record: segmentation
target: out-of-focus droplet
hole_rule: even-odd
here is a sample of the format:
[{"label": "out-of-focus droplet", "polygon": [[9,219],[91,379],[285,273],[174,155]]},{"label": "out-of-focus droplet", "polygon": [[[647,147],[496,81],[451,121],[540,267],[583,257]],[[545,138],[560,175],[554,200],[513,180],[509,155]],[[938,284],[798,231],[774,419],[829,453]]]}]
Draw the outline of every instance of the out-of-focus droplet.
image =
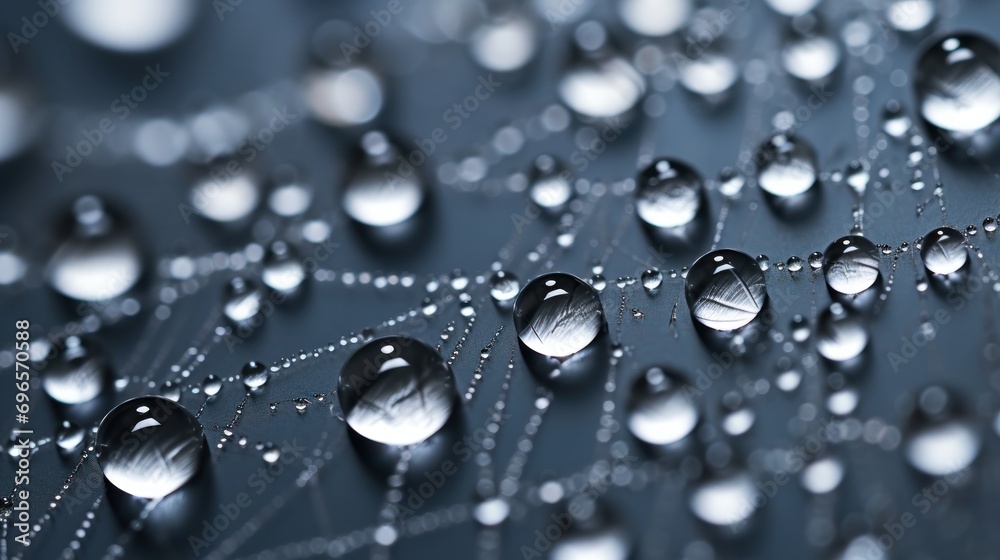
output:
[{"label": "out-of-focus droplet", "polygon": [[55,436],[55,441],[61,455],[68,455],[73,453],[82,448],[86,437],[86,431],[81,427],[69,421],[63,421],[61,425],[57,430]]},{"label": "out-of-focus droplet", "polygon": [[698,407],[684,390],[688,383],[680,374],[661,367],[651,367],[638,376],[632,386],[628,402],[628,428],[635,437],[652,445],[668,445],[681,440],[693,431],[700,418]]},{"label": "out-of-focus droplet", "polygon": [[756,509],[753,505],[753,497],[757,491],[751,476],[740,469],[731,473],[711,475],[697,484],[692,491],[689,498],[689,506],[696,517],[709,524],[722,527],[738,526],[750,518]]},{"label": "out-of-focus droplet", "polygon": [[757,157],[759,163],[758,174],[758,183],[763,190],[776,197],[790,197],[803,194],[814,186],[818,179],[818,167],[815,153],[810,143],[786,133],[779,133],[774,135],[760,146]]},{"label": "out-of-focus droplet", "polygon": [[303,260],[295,249],[283,241],[276,241],[270,245],[265,255],[261,277],[263,283],[276,292],[287,295],[296,292],[301,287],[307,276]]},{"label": "out-of-focus droplet", "polygon": [[526,66],[535,56],[538,51],[538,29],[534,20],[525,13],[513,10],[492,17],[476,28],[469,40],[469,49],[473,59],[485,70],[502,73],[514,72]]},{"label": "out-of-focus droplet", "polygon": [[242,276],[236,276],[229,280],[224,289],[223,312],[227,319],[237,326],[247,325],[255,319],[260,311],[265,296],[264,292],[256,281]]},{"label": "out-of-focus droplet", "polygon": [[241,368],[241,376],[245,387],[249,390],[254,390],[259,389],[265,385],[268,381],[270,376],[267,366],[263,363],[258,361],[249,361]]},{"label": "out-of-focus droplet", "polygon": [[234,172],[217,164],[208,167],[203,175],[194,182],[190,192],[190,204],[193,212],[211,221],[223,224],[234,224],[241,223],[257,209],[261,196],[261,186],[258,176],[244,166]]},{"label": "out-of-focus droplet", "polygon": [[379,75],[361,59],[364,53],[345,53],[343,44],[353,46],[354,33],[349,23],[333,20],[323,23],[318,27],[311,40],[314,62],[304,76],[302,83],[304,99],[315,119],[329,126],[347,128],[371,122],[381,113],[384,104],[385,88]]},{"label": "out-of-focus droplet", "polygon": [[502,270],[495,273],[490,280],[490,293],[491,297],[496,304],[503,306],[510,306],[520,290],[520,283],[516,276],[512,273]]},{"label": "out-of-focus droplet", "polygon": [[817,325],[817,350],[823,357],[835,362],[849,361],[860,356],[867,346],[869,339],[869,333],[862,317],[838,303],[833,303],[820,315]]},{"label": "out-of-focus droplet", "polygon": [[835,37],[829,35],[813,13],[796,18],[785,39],[781,51],[781,58],[783,66],[790,75],[809,83],[820,83],[829,79],[839,64],[841,57],[840,47]]},{"label": "out-of-focus droplet", "polygon": [[282,165],[275,170],[271,177],[272,188],[268,200],[268,205],[271,211],[280,216],[285,217],[300,216],[308,210],[314,198],[313,188],[303,178],[297,168],[290,165]]},{"label": "out-of-focus droplet", "polygon": [[692,0],[618,0],[618,13],[623,23],[631,30],[640,35],[650,37],[662,37],[673,33],[681,28],[690,17],[694,8]]},{"label": "out-of-focus droplet", "polygon": [[118,217],[117,213],[107,208],[101,199],[88,195],[77,199],[73,205],[69,234],[49,260],[46,271],[47,282],[59,293],[76,300],[94,302],[110,300],[123,295],[138,282],[143,272],[143,263],[139,245]]},{"label": "out-of-focus droplet", "polygon": [[898,101],[894,100],[889,100],[886,104],[882,114],[883,124],[883,131],[890,136],[897,139],[901,138],[907,134],[912,126],[912,121]]},{"label": "out-of-focus droplet", "polygon": [[560,161],[548,155],[543,154],[536,159],[531,171],[528,195],[531,201],[548,214],[553,216],[561,214],[566,210],[573,195],[572,175]]},{"label": "out-of-focus droplet", "polygon": [[845,467],[842,461],[832,456],[823,456],[812,461],[802,470],[801,479],[802,486],[812,494],[826,494],[835,490],[843,479],[845,472]]},{"label": "out-of-focus droplet", "polygon": [[589,21],[578,26],[574,32],[574,53],[559,81],[558,91],[561,99],[571,109],[583,118],[601,120],[625,116],[630,113],[646,92],[645,80],[631,62],[610,47],[606,29],[597,22]]},{"label": "out-of-focus droplet", "polygon": [[745,326],[758,316],[767,300],[766,284],[763,272],[755,259],[739,251],[724,249],[705,254],[693,264],[686,278],[686,296],[688,305],[694,318],[703,325],[718,331],[731,331]]},{"label": "out-of-focus droplet", "polygon": [[117,488],[133,496],[152,499],[160,498],[177,490],[193,478],[201,468],[202,451],[205,445],[202,427],[191,413],[177,403],[161,397],[145,396],[126,401],[115,407],[101,422],[97,435],[97,458],[106,479]]},{"label": "out-of-focus droplet", "polygon": [[[365,134],[361,142],[361,154],[357,155],[360,163],[351,174],[343,194],[343,208],[348,216],[360,224],[376,228],[400,227],[415,217],[424,204],[427,197],[426,186],[419,173],[404,157],[397,146],[383,132],[373,131]],[[419,154],[422,162],[426,156],[419,150],[413,154]]]},{"label": "out-of-focus droplet", "polygon": [[190,28],[201,6],[193,0],[144,0],[140,1],[126,0],[74,0],[63,5],[63,12],[60,18],[72,32],[81,38],[101,48],[126,53],[146,52],[163,48],[174,42]]},{"label": "out-of-focus droplet", "polygon": [[625,528],[615,517],[603,501],[586,494],[582,494],[567,501],[562,515],[569,518],[569,526],[562,536],[553,542],[549,555],[550,560],[627,560],[631,549],[631,541]]},{"label": "out-of-focus droplet", "polygon": [[981,437],[975,424],[965,413],[962,405],[955,394],[941,386],[931,386],[921,390],[915,408],[910,416],[904,443],[904,452],[907,459],[914,468],[927,475],[937,477],[950,475],[968,468],[978,455],[982,444]]},{"label": "out-of-focus droplet", "polygon": [[88,402],[97,397],[111,385],[113,374],[110,362],[103,349],[91,340],[76,336],[68,336],[53,360],[47,363],[42,373],[42,386],[46,393],[53,399],[61,403],[72,405]]},{"label": "out-of-focus droplet", "polygon": [[915,32],[926,28],[934,19],[936,15],[935,0],[891,0],[886,9],[886,18],[891,26],[900,32]]},{"label": "out-of-focus droplet", "polygon": [[738,170],[732,167],[726,167],[721,170],[717,181],[720,192],[728,198],[737,198],[742,190],[746,183],[746,176]]},{"label": "out-of-focus droplet", "polygon": [[357,350],[344,365],[340,374],[338,395],[348,426],[364,438],[387,445],[403,446],[421,443],[437,433],[446,423],[456,408],[458,396],[450,367],[433,348],[418,340],[403,336],[391,336],[372,340]]},{"label": "out-of-focus droplet", "polygon": [[799,16],[810,12],[820,4],[821,0],[767,0],[768,5],[773,9],[780,14],[788,16]]},{"label": "out-of-focus droplet", "polygon": [[878,249],[871,241],[864,237],[855,235],[851,235],[839,239],[830,244],[825,251],[824,270],[824,275],[829,288],[839,293],[849,295],[858,294],[872,287],[879,278],[879,260]]}]

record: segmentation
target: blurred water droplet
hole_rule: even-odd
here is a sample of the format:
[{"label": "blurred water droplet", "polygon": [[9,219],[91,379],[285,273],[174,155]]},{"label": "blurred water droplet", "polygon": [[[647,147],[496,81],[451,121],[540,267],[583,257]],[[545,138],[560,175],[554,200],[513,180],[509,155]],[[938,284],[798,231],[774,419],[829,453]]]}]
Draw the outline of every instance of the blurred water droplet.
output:
[{"label": "blurred water droplet", "polygon": [[357,350],[344,365],[340,374],[338,395],[348,426],[358,434],[370,440],[388,445],[403,446],[416,444],[424,441],[439,431],[452,415],[458,398],[451,369],[435,350],[421,341],[405,336],[391,336],[372,340]]},{"label": "blurred water droplet", "polygon": [[548,155],[541,155],[536,159],[532,168],[528,195],[531,201],[548,214],[554,216],[563,213],[567,208],[573,196],[572,175],[560,161]]},{"label": "blurred water droplet", "polygon": [[977,427],[965,413],[962,405],[951,391],[939,386],[931,386],[922,390],[915,408],[910,416],[904,446],[904,453],[911,465],[919,471],[930,476],[943,476],[952,474],[968,468],[979,454],[982,443]]},{"label": "blurred water droplet", "polygon": [[763,190],[776,197],[791,197],[803,194],[814,186],[818,179],[816,155],[812,147],[805,141],[785,133],[779,133],[774,135],[761,145],[756,158],[760,163],[758,171],[758,183]]},{"label": "blurred water droplet", "polygon": [[221,163],[208,167],[202,176],[195,181],[191,189],[189,199],[193,211],[209,220],[224,224],[234,224],[243,222],[258,208],[262,194],[262,186],[258,177],[250,170],[242,167],[234,172],[230,167],[224,167]]},{"label": "blurred water droplet", "polygon": [[891,0],[886,9],[886,17],[890,25],[898,31],[907,32],[915,32],[926,28],[933,20],[936,14],[935,0]]},{"label": "blurred water droplet", "polygon": [[574,52],[571,60],[561,76],[558,87],[559,96],[567,106],[582,117],[592,119],[611,119],[629,114],[646,92],[645,80],[631,62],[616,52],[610,44],[606,29],[598,22],[590,21],[579,25],[574,32]]},{"label": "blurred water droplet", "polygon": [[131,495],[143,498],[160,498],[178,489],[194,477],[201,467],[201,455],[205,444],[202,427],[190,412],[173,401],[155,396],[145,396],[126,401],[115,407],[101,422],[97,435],[97,458],[106,479],[119,489]]},{"label": "blurred water droplet", "polygon": [[685,391],[687,383],[683,376],[665,368],[651,367],[638,376],[633,383],[628,402],[628,428],[634,436],[651,445],[667,445],[681,440],[693,431],[700,418],[700,413],[695,403]]},{"label": "blurred water droplet", "polygon": [[788,16],[797,16],[805,14],[811,11],[819,4],[821,0],[767,0],[767,4],[773,9],[780,14]]},{"label": "blurred water droplet", "polygon": [[755,510],[752,504],[756,488],[750,476],[741,470],[730,473],[710,476],[697,484],[692,491],[689,500],[689,506],[696,517],[709,524],[724,527],[736,526],[747,520]]},{"label": "blurred water droplet", "polygon": [[840,61],[841,55],[838,42],[826,33],[818,19],[812,13],[795,19],[786,36],[781,51],[781,60],[786,71],[791,75],[803,81],[813,83],[822,82],[830,78]]},{"label": "blurred water droplet", "polygon": [[255,361],[249,361],[241,368],[241,376],[245,387],[249,390],[254,390],[259,389],[265,385],[269,379],[270,375],[267,366],[261,362]]},{"label": "blurred water droplet", "polygon": [[520,290],[520,284],[518,279],[514,274],[501,270],[494,273],[490,280],[490,294],[494,302],[501,306],[510,306]]},{"label": "blurred water droplet", "polygon": [[802,486],[808,491],[814,494],[825,494],[833,491],[838,487],[844,476],[845,472],[844,464],[838,459],[832,456],[824,456],[810,462],[803,470],[801,476]]},{"label": "blurred water droplet", "polygon": [[721,193],[728,198],[734,198],[738,197],[746,183],[746,176],[738,170],[732,167],[725,167],[720,172],[717,182]]},{"label": "blurred water droplet", "polygon": [[269,464],[273,464],[277,462],[280,458],[281,454],[281,450],[271,442],[269,442],[264,445],[262,452],[262,457],[265,462]]},{"label": "blurred water droplet", "polygon": [[83,428],[69,421],[63,421],[57,430],[55,436],[55,440],[61,454],[66,455],[73,453],[81,448],[85,440],[86,433]]},{"label": "blurred water droplet", "polygon": [[361,142],[361,153],[357,155],[358,164],[351,173],[344,190],[342,202],[344,210],[350,218],[363,225],[378,228],[400,227],[415,217],[423,206],[427,197],[426,186],[416,169],[417,164],[410,161],[416,158],[422,163],[426,157],[420,149],[411,152],[408,160],[401,153],[399,148],[382,132],[372,131],[365,134]]},{"label": "blurred water droplet", "polygon": [[174,42],[191,27],[199,8],[198,3],[192,0],[148,0],[138,3],[127,0],[80,0],[64,5],[61,20],[74,34],[92,44],[105,49],[126,53],[137,53],[161,49]]},{"label": "blurred water droplet", "polygon": [[883,130],[890,136],[894,138],[901,138],[908,133],[912,125],[912,121],[898,101],[891,100],[887,102],[883,111]]},{"label": "blurred water droplet", "polygon": [[223,304],[223,312],[227,319],[237,326],[246,325],[258,316],[264,297],[263,291],[256,281],[242,276],[235,276],[225,285]]},{"label": "blurred water droplet", "polygon": [[538,48],[538,30],[534,21],[523,12],[512,10],[492,17],[479,26],[473,33],[469,41],[469,48],[473,59],[485,70],[504,73],[514,72],[526,66],[536,55]]},{"label": "blurred water droplet", "polygon": [[127,230],[115,212],[106,207],[101,199],[89,195],[78,198],[73,205],[68,234],[48,262],[46,275],[49,285],[59,293],[76,300],[94,302],[114,299],[124,294],[138,282],[143,272],[142,258],[138,244]]},{"label": "blurred water droplet", "polygon": [[691,268],[686,280],[686,292],[687,302],[694,318],[709,328],[721,331],[730,331],[747,325],[760,313],[767,299],[766,285],[763,273],[756,260],[742,252],[727,249],[711,252],[698,259]]},{"label": "blurred water droplet", "polygon": [[497,497],[493,497],[482,501],[477,504],[474,510],[473,514],[477,522],[484,526],[491,527],[499,525],[507,519],[510,513],[510,503],[505,499]]},{"label": "blurred water droplet", "polygon": [[561,510],[561,519],[568,517],[569,526],[561,536],[553,542],[549,557],[553,560],[626,560],[629,556],[631,544],[628,534],[603,501],[588,495],[580,495],[568,501],[565,508]]},{"label": "blurred water droplet", "polygon": [[652,163],[640,173],[637,181],[636,200],[636,210],[639,217],[649,228],[681,228],[693,222],[704,204],[704,191],[700,175],[686,163],[666,158],[660,158]]},{"label": "blurred water droplet", "polygon": [[849,310],[838,303],[833,303],[820,315],[817,325],[817,350],[823,357],[836,362],[848,361],[858,357],[868,345],[869,337],[868,331],[861,316]]},{"label": "blurred water droplet", "polygon": [[307,277],[303,261],[294,248],[282,241],[276,241],[270,245],[265,255],[261,277],[263,283],[276,292],[283,294],[292,294],[298,290]]},{"label": "blurred water droplet", "polygon": [[54,359],[46,365],[42,372],[42,387],[50,397],[59,402],[72,405],[91,401],[108,388],[111,384],[113,375],[110,362],[103,349],[91,340],[75,336],[70,336],[65,339],[62,349],[58,351]]},{"label": "blurred water droplet", "polygon": [[618,12],[622,21],[629,29],[638,34],[649,37],[662,37],[673,33],[681,28],[691,15],[693,8],[693,0],[677,0],[669,2],[664,2],[657,0],[619,0],[618,5]]}]

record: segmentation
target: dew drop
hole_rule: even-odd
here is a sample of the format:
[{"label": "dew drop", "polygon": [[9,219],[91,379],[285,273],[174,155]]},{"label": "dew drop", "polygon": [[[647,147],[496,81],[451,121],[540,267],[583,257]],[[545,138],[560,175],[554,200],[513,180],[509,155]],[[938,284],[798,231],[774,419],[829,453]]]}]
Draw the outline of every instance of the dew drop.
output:
[{"label": "dew drop", "polygon": [[689,500],[689,506],[696,517],[709,524],[722,527],[736,526],[747,520],[756,509],[751,506],[756,489],[750,476],[741,470],[730,473],[710,476],[697,484],[692,491]]},{"label": "dew drop", "polygon": [[225,285],[223,312],[227,319],[237,326],[249,324],[259,314],[264,297],[263,291],[257,282],[244,276],[235,276]]},{"label": "dew drop", "polygon": [[869,334],[862,317],[856,313],[849,310],[838,303],[833,303],[820,315],[817,325],[817,350],[823,357],[835,362],[849,361],[860,356],[868,344]]},{"label": "dew drop", "polygon": [[567,357],[581,351],[593,342],[602,331],[605,323],[602,304],[595,289],[576,277],[566,273],[549,273],[536,278],[523,287],[515,302],[513,313],[515,328],[522,343],[537,354],[552,357]]},{"label": "dew drop", "polygon": [[693,222],[701,209],[704,198],[704,191],[701,178],[695,170],[685,163],[667,158],[659,158],[643,170],[638,177],[636,195],[636,210],[639,217],[647,227],[658,228],[677,228],[685,226]]},{"label": "dew drop", "polygon": [[763,271],[753,258],[739,251],[724,249],[711,252],[698,259],[691,268],[686,278],[686,296],[688,305],[694,318],[707,327],[721,331],[730,331],[745,326],[758,316],[766,302],[767,294]]},{"label": "dew drop", "polygon": [[69,421],[63,421],[55,435],[55,441],[61,454],[66,455],[73,453],[81,448],[85,440],[86,433],[83,428]]},{"label": "dew drop", "polygon": [[806,142],[787,133],[777,133],[762,144],[757,155],[757,161],[761,162],[758,171],[758,183],[765,192],[777,197],[791,197],[802,194],[809,190],[816,184],[818,177],[816,156],[812,147]]},{"label": "dew drop", "polygon": [[912,125],[912,121],[898,101],[891,100],[886,103],[882,116],[883,120],[883,131],[890,136],[898,139],[904,137],[909,131]]},{"label": "dew drop", "polygon": [[42,372],[42,386],[46,393],[53,399],[61,403],[73,405],[90,401],[97,397],[111,385],[113,374],[109,359],[103,349],[90,339],[77,336],[68,336],[53,360],[48,363]]},{"label": "dew drop", "polygon": [[825,456],[814,460],[803,469],[801,476],[802,486],[809,492],[815,494],[826,494],[835,490],[843,479],[845,472],[844,464],[837,458],[830,456]]},{"label": "dew drop", "polygon": [[241,376],[245,387],[249,390],[254,390],[259,389],[265,385],[269,379],[270,374],[266,365],[258,361],[249,361],[241,368]]},{"label": "dew drop", "polygon": [[101,422],[97,434],[97,459],[106,479],[119,489],[133,496],[144,498],[160,498],[178,489],[194,477],[201,467],[201,455],[205,445],[202,427],[191,413],[171,400],[155,396],[144,396],[126,401],[115,407]]},{"label": "dew drop", "polygon": [[904,446],[904,454],[911,465],[919,471],[930,476],[945,476],[961,471],[969,467],[978,455],[982,444],[981,438],[974,423],[966,415],[961,404],[953,393],[941,386],[931,386],[922,390],[915,408],[910,416]]},{"label": "dew drop", "polygon": [[208,375],[202,383],[202,389],[206,396],[212,397],[218,394],[222,388],[222,379],[213,374]]},{"label": "dew drop", "polygon": [[949,227],[941,227],[927,234],[924,238],[920,254],[926,268],[933,274],[948,275],[956,272],[962,268],[968,260],[968,254],[964,245],[964,237],[959,231]]},{"label": "dew drop", "polygon": [[790,75],[806,82],[814,83],[826,81],[838,66],[841,56],[839,44],[835,39],[827,35],[816,17],[811,14],[796,19],[785,38],[781,51],[781,58],[783,66]]},{"label": "dew drop", "polygon": [[878,249],[871,241],[864,237],[856,235],[851,235],[836,240],[825,250],[825,260],[823,264],[825,278],[829,288],[839,293],[849,295],[858,294],[872,287],[876,282],[879,276],[879,262]]},{"label": "dew drop", "polygon": [[892,0],[886,8],[886,17],[890,25],[897,30],[903,32],[915,32],[924,29],[933,21],[936,14],[935,2],[931,0]]},{"label": "dew drop", "polygon": [[65,5],[61,19],[74,34],[92,44],[105,49],[125,53],[147,52],[163,48],[179,39],[191,26],[198,12],[199,4],[193,0],[146,0],[140,4],[128,0],[81,0]]},{"label": "dew drop", "polygon": [[582,117],[590,119],[610,119],[629,114],[646,92],[645,80],[632,63],[615,51],[610,45],[606,29],[598,22],[588,21],[578,26],[574,32],[574,52],[572,59],[560,78],[558,88],[559,96],[567,106]]},{"label": "dew drop", "polygon": [[643,272],[640,279],[644,288],[650,295],[654,295],[659,289],[662,283],[663,276],[659,269],[654,268],[652,269],[648,269]]},{"label": "dew drop", "polygon": [[548,155],[540,155],[535,161],[531,171],[530,182],[528,189],[528,195],[531,201],[549,215],[558,215],[566,210],[573,195],[572,175],[560,161]]},{"label": "dew drop", "polygon": [[496,304],[502,307],[511,305],[520,290],[520,286],[518,278],[512,273],[501,270],[494,273],[489,282],[490,292],[491,297]]},{"label": "dew drop", "polygon": [[364,135],[361,141],[361,148],[356,161],[360,162],[350,175],[343,193],[342,203],[345,213],[352,219],[363,226],[378,228],[400,227],[415,217],[424,204],[427,196],[425,184],[417,172],[405,177],[399,174],[399,158],[403,157],[398,148],[383,132],[371,131]]},{"label": "dew drop", "polygon": [[372,340],[357,350],[345,363],[340,374],[338,396],[348,426],[364,438],[387,445],[406,446],[423,442],[439,431],[452,415],[458,398],[451,369],[434,349],[421,341],[405,336],[390,336]]},{"label": "dew drop", "polygon": [[673,33],[681,28],[691,15],[693,8],[693,0],[679,0],[668,2],[664,2],[657,0],[623,0],[618,3],[618,11],[622,21],[630,30],[640,35],[651,37],[662,37]]},{"label": "dew drop", "polygon": [[289,245],[283,241],[276,241],[270,245],[264,259],[261,279],[264,284],[276,292],[286,295],[295,293],[306,279],[306,273],[303,261],[296,251]]}]

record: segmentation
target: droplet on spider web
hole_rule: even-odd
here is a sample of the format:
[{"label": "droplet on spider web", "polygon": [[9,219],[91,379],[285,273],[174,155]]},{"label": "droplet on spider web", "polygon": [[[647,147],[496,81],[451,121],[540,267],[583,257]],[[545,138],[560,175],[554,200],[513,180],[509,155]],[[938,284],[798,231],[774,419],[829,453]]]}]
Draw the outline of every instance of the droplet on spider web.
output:
[{"label": "droplet on spider web", "polygon": [[769,138],[758,150],[757,161],[761,162],[758,171],[758,183],[764,191],[776,197],[790,197],[800,195],[813,188],[818,179],[817,162],[814,150],[806,141],[786,133],[778,133]]},{"label": "droplet on spider web", "polygon": [[525,12],[515,9],[509,9],[493,15],[475,29],[469,39],[469,50],[473,59],[485,70],[501,73],[512,73],[524,68],[538,53],[539,37],[537,22]]},{"label": "droplet on spider web", "polygon": [[254,390],[262,388],[268,382],[270,374],[266,365],[258,361],[249,361],[241,368],[241,377],[245,387],[249,390]]},{"label": "droplet on spider web", "polygon": [[558,540],[553,543],[549,557],[553,560],[626,560],[629,556],[632,544],[628,532],[608,506],[600,498],[596,498],[587,493],[583,493],[566,501],[562,510],[560,519],[569,518],[569,526]]},{"label": "droplet on spider web", "polygon": [[886,7],[886,18],[890,25],[898,31],[910,33],[922,30],[932,23],[936,15],[935,0],[891,0]]},{"label": "droplet on spider web", "polygon": [[140,4],[124,0],[83,0],[65,5],[61,20],[74,34],[92,44],[104,49],[125,53],[147,52],[163,48],[176,41],[190,28],[198,13],[198,3],[192,0],[147,0]]},{"label": "droplet on spider web", "polygon": [[264,299],[265,295],[259,284],[255,280],[242,276],[235,276],[228,281],[224,289],[223,313],[228,320],[238,327],[248,325],[257,317]]},{"label": "droplet on spider web", "polygon": [[56,444],[61,454],[66,455],[72,454],[82,448],[86,437],[86,433],[84,429],[78,425],[69,421],[63,421],[59,428],[56,430],[55,437]]},{"label": "droplet on spider web", "polygon": [[663,277],[662,273],[659,269],[653,268],[652,269],[648,269],[643,272],[640,279],[645,290],[651,295],[656,294],[662,284]]},{"label": "droplet on spider web", "polygon": [[596,21],[588,21],[578,26],[573,33],[573,54],[559,81],[558,92],[561,99],[568,107],[584,119],[597,120],[611,119],[629,115],[646,92],[646,84],[643,77],[628,59],[618,53],[611,44],[606,28]]},{"label": "droplet on spider web", "polygon": [[878,250],[874,243],[862,236],[852,235],[835,240],[826,250],[823,266],[825,279],[829,288],[839,293],[849,295],[858,294],[872,287],[879,278],[879,259]]},{"label": "droplet on spider web", "polygon": [[144,498],[160,498],[177,490],[193,478],[201,467],[202,452],[205,445],[202,427],[190,412],[171,400],[154,396],[145,396],[126,401],[115,407],[101,422],[97,435],[97,459],[106,479],[117,488],[133,496]]},{"label": "droplet on spider web", "polygon": [[630,30],[640,35],[651,37],[661,37],[669,35],[679,30],[690,17],[693,11],[693,0],[677,0],[669,2],[662,2],[658,0],[623,0],[618,3],[618,11],[622,21]]},{"label": "droplet on spider web", "polygon": [[867,346],[869,341],[869,334],[861,315],[846,308],[839,303],[832,303],[820,316],[817,323],[817,350],[823,357],[835,362],[842,362],[852,360],[860,356]]},{"label": "droplet on spider web", "polygon": [[316,120],[328,126],[340,128],[358,127],[374,120],[381,112],[385,103],[385,87],[382,79],[366,61],[364,51],[357,56],[344,57],[341,45],[353,43],[354,31],[347,21],[331,20],[320,24],[310,39],[312,60],[302,80],[303,99]]},{"label": "droplet on spider web", "polygon": [[530,173],[530,183],[528,189],[528,195],[531,201],[547,214],[555,216],[560,214],[566,210],[573,196],[572,175],[560,161],[551,156],[543,154],[536,158]]},{"label": "droplet on spider web", "polygon": [[709,474],[693,488],[689,497],[689,506],[693,514],[703,522],[720,527],[738,527],[752,516],[756,508],[753,507],[753,497],[757,490],[750,475],[741,469],[730,472]]},{"label": "droplet on spider web", "polygon": [[595,289],[574,276],[563,273],[551,273],[537,277],[523,287],[515,302],[513,312],[514,324],[521,342],[531,350],[544,356],[566,357],[581,351],[595,340],[604,327],[603,307]]},{"label": "droplet on spider web", "polygon": [[206,167],[201,175],[192,185],[189,196],[189,203],[193,212],[213,222],[235,226],[244,224],[258,207],[262,194],[262,187],[259,177],[249,169],[241,168],[235,172],[221,164],[213,164]]},{"label": "droplet on spider web", "polygon": [[637,438],[651,445],[668,445],[681,440],[693,431],[700,419],[700,412],[694,401],[688,397],[684,389],[688,384],[680,374],[660,367],[651,367],[639,375],[633,383],[627,406],[628,411],[627,424],[630,431]]},{"label": "droplet on spider web", "polygon": [[456,408],[458,395],[450,367],[435,350],[421,341],[405,336],[390,336],[372,340],[360,348],[348,359],[340,373],[338,395],[348,426],[362,437],[385,445],[404,446],[421,443],[437,433],[447,422]]},{"label": "droplet on spider web", "polygon": [[511,306],[520,289],[520,285],[516,276],[512,273],[501,270],[494,273],[489,282],[490,292],[491,297],[496,304],[500,306]]},{"label": "droplet on spider web", "polygon": [[745,326],[758,316],[766,302],[767,296],[766,285],[763,272],[757,262],[750,256],[736,250],[724,249],[711,252],[698,259],[688,273],[686,281],[686,300],[693,316],[699,323],[718,331],[731,331]]},{"label": "droplet on spider web", "polygon": [[807,14],[794,19],[786,35],[781,51],[781,60],[786,71],[791,75],[807,83],[822,83],[830,79],[841,59],[840,46],[836,39],[828,34],[816,14]]},{"label": "droplet on spider web", "polygon": [[780,14],[788,16],[799,16],[808,13],[819,4],[821,0],[767,0],[767,4],[774,10]]},{"label": "droplet on spider web", "polygon": [[957,230],[950,227],[942,227],[936,229],[924,236],[922,247],[920,252],[921,258],[927,270],[934,274],[941,275],[948,275],[959,271],[968,262],[968,253],[964,244],[964,236]]},{"label": "droplet on spider web", "polygon": [[705,203],[705,198],[702,178],[692,167],[681,161],[665,158],[660,158],[653,162],[640,173],[637,180],[636,201],[636,211],[639,217],[646,226],[655,229],[674,229],[683,228],[694,222]]},{"label": "droplet on spider web", "polygon": [[297,292],[307,277],[303,259],[294,248],[283,241],[276,241],[270,245],[265,255],[261,277],[263,283],[276,292],[287,295]]}]

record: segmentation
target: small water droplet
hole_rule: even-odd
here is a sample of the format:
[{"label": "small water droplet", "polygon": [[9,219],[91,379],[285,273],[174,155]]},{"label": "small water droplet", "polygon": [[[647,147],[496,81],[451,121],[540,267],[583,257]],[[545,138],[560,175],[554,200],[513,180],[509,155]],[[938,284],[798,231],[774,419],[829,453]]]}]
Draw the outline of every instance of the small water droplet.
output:
[{"label": "small water droplet", "polygon": [[264,299],[264,292],[256,281],[244,276],[235,276],[226,284],[224,292],[224,303],[223,312],[227,319],[237,326],[248,325],[257,317]]},{"label": "small water droplet", "polygon": [[812,147],[806,142],[787,133],[779,133],[774,135],[760,146],[756,160],[760,162],[758,173],[758,183],[764,191],[776,197],[792,197],[803,194],[814,186],[818,179],[816,155]]},{"label": "small water droplet", "polygon": [[652,269],[648,269],[643,272],[641,276],[641,282],[645,290],[651,295],[655,294],[659,289],[662,283],[663,277],[662,273],[658,269],[654,268]]},{"label": "small water droplet", "polygon": [[962,268],[968,260],[968,255],[964,243],[964,238],[960,232],[949,226],[936,229],[924,236],[922,248],[920,254],[926,268],[933,274],[948,275],[956,272]]},{"label": "small water droplet", "polygon": [[269,372],[267,366],[261,362],[255,361],[250,361],[245,364],[241,370],[241,375],[245,387],[249,390],[259,389],[265,385],[269,379]]},{"label": "small water droplet", "polygon": [[202,389],[206,396],[212,397],[219,393],[222,388],[222,379],[212,373],[206,377],[202,383]]},{"label": "small water droplet", "polygon": [[520,285],[516,276],[509,272],[501,270],[494,273],[490,280],[490,294],[494,302],[503,307],[510,306],[520,290]]},{"label": "small water droplet", "polygon": [[263,283],[276,292],[287,295],[296,292],[300,287],[307,277],[303,261],[295,249],[283,241],[276,241],[270,245],[265,255],[261,277]]},{"label": "small water droplet", "polygon": [[103,349],[90,339],[76,336],[70,336],[65,339],[63,346],[52,361],[48,363],[42,372],[42,386],[46,393],[53,399],[61,403],[73,405],[90,401],[97,397],[111,385],[113,374],[109,360]]},{"label": "small water droplet", "polygon": [[616,52],[610,44],[606,28],[594,21],[588,21],[578,26],[574,32],[574,55],[559,80],[558,90],[561,100],[577,114],[590,119],[611,119],[629,114],[646,92],[645,80],[631,62]]},{"label": "small water droplet", "polygon": [[693,222],[703,207],[704,191],[701,178],[695,170],[685,163],[675,160],[662,158],[655,161],[642,171],[637,179],[636,200],[636,211],[639,217],[646,226],[657,229],[668,228],[681,228]]}]

